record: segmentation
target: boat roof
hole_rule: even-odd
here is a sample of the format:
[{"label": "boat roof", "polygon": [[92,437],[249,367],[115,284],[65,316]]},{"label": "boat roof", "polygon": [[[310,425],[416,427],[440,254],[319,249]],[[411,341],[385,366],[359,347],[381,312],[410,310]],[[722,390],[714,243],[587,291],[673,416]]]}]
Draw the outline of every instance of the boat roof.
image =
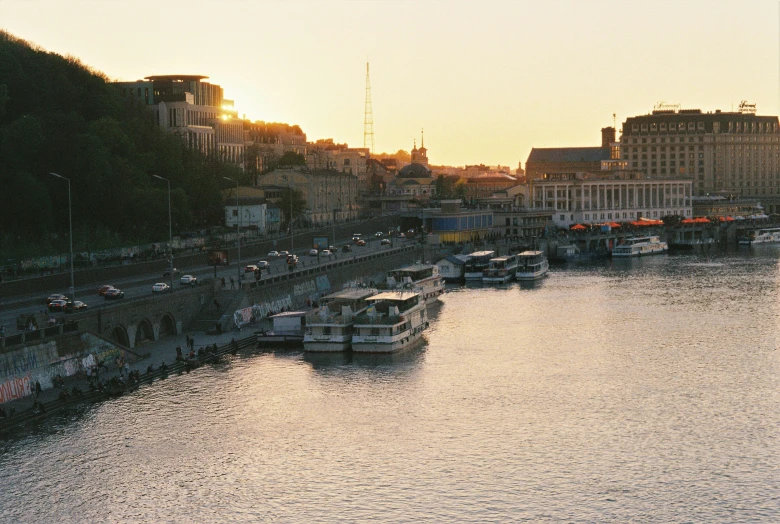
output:
[{"label": "boat roof", "polygon": [[271,316],[270,318],[274,318],[295,317],[300,317],[305,316],[309,313],[306,311],[290,311],[286,312],[282,312]]},{"label": "boat roof", "polygon": [[391,270],[391,273],[406,272],[412,272],[424,270],[429,269],[434,266],[430,264],[425,264],[417,263],[419,264],[414,264],[400,268]]},{"label": "boat roof", "polygon": [[505,261],[511,258],[514,258],[515,255],[506,255],[508,256],[503,256],[492,258],[491,261]]},{"label": "boat roof", "polygon": [[363,299],[375,294],[379,291],[374,288],[346,288],[322,297],[322,300],[329,300],[342,298],[347,299]]},{"label": "boat roof", "polygon": [[496,252],[494,251],[475,251],[477,252],[470,253],[469,256],[472,257],[480,257],[491,256]]},{"label": "boat roof", "polygon": [[408,299],[416,295],[419,295],[419,292],[405,290],[399,291],[388,291],[377,294],[369,298],[372,301],[386,300],[397,301],[403,301]]},{"label": "boat roof", "polygon": [[523,251],[525,252],[521,252],[518,256],[523,256],[528,257],[541,255],[544,254],[540,251]]}]

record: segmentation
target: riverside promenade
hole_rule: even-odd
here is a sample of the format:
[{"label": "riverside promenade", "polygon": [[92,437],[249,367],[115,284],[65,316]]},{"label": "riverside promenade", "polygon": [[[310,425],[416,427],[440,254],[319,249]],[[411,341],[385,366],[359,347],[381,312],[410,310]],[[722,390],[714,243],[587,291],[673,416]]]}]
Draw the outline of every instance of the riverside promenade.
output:
[{"label": "riverside promenade", "polygon": [[[255,330],[270,329],[270,319],[263,319],[240,330],[234,330],[220,334],[209,334],[198,332],[188,332],[181,335],[169,336],[134,349],[136,353],[143,356],[128,364],[130,372],[137,371],[141,377],[138,381],[124,387],[122,391],[130,391],[139,387],[146,387],[154,381],[171,375],[193,371],[203,363],[207,363],[213,356],[188,362],[176,361],[177,347],[181,348],[182,353],[186,356],[189,352],[186,341],[187,335],[194,339],[194,350],[197,356],[198,350],[217,345],[217,357],[243,350],[256,348]],[[4,411],[5,417],[0,416],[0,435],[7,431],[23,427],[29,423],[33,423],[82,403],[105,401],[113,395],[109,390],[101,391],[90,390],[90,382],[82,373],[72,376],[63,378],[63,386],[42,390],[37,397],[37,402],[43,405],[43,411],[35,406],[36,398],[32,395],[0,405]],[[99,376],[100,381],[108,381],[123,374],[114,362],[105,362],[107,370],[102,370]],[[68,398],[62,398],[63,391],[68,391]],[[167,366],[167,371],[160,370],[163,363]],[[74,394],[74,388],[81,393]],[[148,372],[150,365],[154,371]]]}]

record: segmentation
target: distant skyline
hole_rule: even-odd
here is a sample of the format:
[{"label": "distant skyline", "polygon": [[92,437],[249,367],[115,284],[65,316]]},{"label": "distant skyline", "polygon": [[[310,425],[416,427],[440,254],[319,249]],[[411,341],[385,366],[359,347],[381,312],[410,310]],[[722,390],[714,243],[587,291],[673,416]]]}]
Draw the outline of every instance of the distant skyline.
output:
[{"label": "distant skyline", "polygon": [[300,125],[310,141],[328,138],[362,148],[366,60],[370,60],[375,152],[409,151],[423,128],[430,163],[438,165],[499,164],[515,168],[525,162],[532,147],[598,146],[601,127],[612,126],[614,112],[619,135],[621,122],[631,116],[649,113],[659,101],[707,111],[736,109],[741,99],[757,104],[758,115],[780,114],[780,5],[776,0],[734,1],[614,1],[610,0],[492,1],[278,1],[224,0],[218,3],[138,0],[131,3],[93,0],[0,0],[0,27],[48,51],[73,56],[112,79],[128,81],[159,74],[202,74],[221,86],[240,114],[250,119]]}]

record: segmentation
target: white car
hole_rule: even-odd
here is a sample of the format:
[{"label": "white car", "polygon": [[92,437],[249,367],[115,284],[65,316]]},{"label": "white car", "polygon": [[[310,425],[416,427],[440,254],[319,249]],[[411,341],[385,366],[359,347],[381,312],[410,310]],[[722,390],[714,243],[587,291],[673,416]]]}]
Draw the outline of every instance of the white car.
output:
[{"label": "white car", "polygon": [[245,273],[253,273],[257,271],[259,269],[257,265],[252,264],[245,266]]},{"label": "white car", "polygon": [[170,287],[168,284],[164,283],[155,283],[152,287],[152,292],[155,293],[161,293],[169,291]]},{"label": "white car", "polygon": [[192,275],[185,275],[181,277],[180,282],[183,285],[195,286],[199,284],[196,277]]},{"label": "white car", "polygon": [[256,264],[259,270],[260,269],[267,269],[270,267],[270,263],[268,261],[262,260]]},{"label": "white car", "polygon": [[279,253],[279,257],[286,257],[290,255],[290,252],[288,251],[280,251]]},{"label": "white car", "polygon": [[280,255],[281,254],[277,251],[271,251],[266,255],[269,257],[279,257]]},{"label": "white car", "polygon": [[318,256],[318,250],[316,249],[311,249],[308,254],[311,256]]},{"label": "white car", "polygon": [[321,255],[324,256],[330,256],[332,255],[332,251],[328,249],[324,249],[321,251]]}]

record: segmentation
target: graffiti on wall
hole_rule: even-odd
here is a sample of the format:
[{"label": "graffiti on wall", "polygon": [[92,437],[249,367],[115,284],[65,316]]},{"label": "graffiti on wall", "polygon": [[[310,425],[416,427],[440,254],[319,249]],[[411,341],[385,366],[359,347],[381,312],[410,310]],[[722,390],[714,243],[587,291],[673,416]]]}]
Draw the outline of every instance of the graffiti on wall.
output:
[{"label": "graffiti on wall", "polygon": [[25,376],[11,379],[6,381],[0,385],[0,404],[13,400],[25,397],[26,396],[32,394],[31,381],[31,377],[27,375]]}]

